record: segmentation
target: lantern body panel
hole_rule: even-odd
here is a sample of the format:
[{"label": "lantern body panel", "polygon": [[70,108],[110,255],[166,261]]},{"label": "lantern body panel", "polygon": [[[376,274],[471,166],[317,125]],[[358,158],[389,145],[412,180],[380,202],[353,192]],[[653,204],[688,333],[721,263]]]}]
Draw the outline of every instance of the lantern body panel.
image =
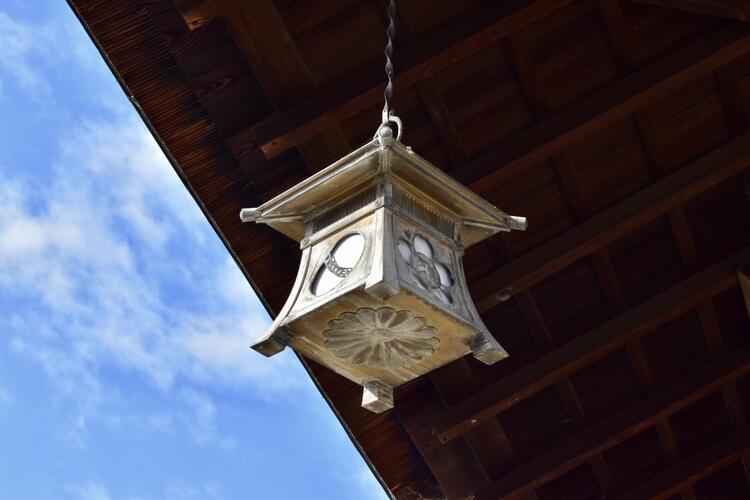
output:
[{"label": "lantern body panel", "polygon": [[[288,344],[297,351],[361,385],[374,379],[395,387],[469,353],[469,340],[485,332],[482,323],[472,316],[467,305],[468,292],[456,276],[461,276],[461,258],[450,244],[428,234],[428,230],[394,213],[389,206],[381,206],[370,214],[339,230],[305,250],[300,272],[303,276],[297,295],[284,318],[275,328],[283,328],[292,334]],[[314,294],[316,281],[322,273],[329,272],[325,263],[327,257],[339,241],[359,234],[365,239],[365,247],[360,258],[346,277],[342,278],[335,287],[319,295]],[[423,240],[429,247],[417,243],[418,248],[408,261],[398,247],[407,234]],[[438,266],[445,266],[450,283],[441,283],[441,272],[435,270]],[[441,296],[450,297],[450,302],[442,301]]]},{"label": "lantern body panel", "polygon": [[509,230],[520,221],[501,212],[398,143],[374,141],[264,205],[243,215],[243,219],[267,223],[301,242],[302,253],[299,272],[290,297],[267,333],[252,346],[268,356],[287,346],[365,387],[363,406],[376,412],[392,406],[392,389],[469,353],[489,364],[508,356],[486,328],[471,301],[462,266],[463,240],[475,243],[499,230]]}]

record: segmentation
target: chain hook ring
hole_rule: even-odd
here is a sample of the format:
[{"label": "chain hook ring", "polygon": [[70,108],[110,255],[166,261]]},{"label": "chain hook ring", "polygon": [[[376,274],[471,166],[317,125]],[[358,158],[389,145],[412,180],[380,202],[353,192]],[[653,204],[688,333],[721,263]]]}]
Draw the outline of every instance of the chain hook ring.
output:
[{"label": "chain hook ring", "polygon": [[376,139],[381,138],[393,137],[393,132],[389,124],[390,123],[396,124],[397,131],[395,139],[396,141],[400,142],[403,134],[403,125],[402,121],[398,116],[394,115],[390,115],[387,119],[383,121],[376,131],[374,138]]}]

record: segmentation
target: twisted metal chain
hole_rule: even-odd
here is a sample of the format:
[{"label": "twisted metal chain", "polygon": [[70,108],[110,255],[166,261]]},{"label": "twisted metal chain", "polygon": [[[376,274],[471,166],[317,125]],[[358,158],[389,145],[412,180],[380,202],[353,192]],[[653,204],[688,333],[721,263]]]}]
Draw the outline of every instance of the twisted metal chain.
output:
[{"label": "twisted metal chain", "polygon": [[388,25],[386,30],[387,38],[387,43],[384,52],[386,57],[385,70],[387,77],[387,84],[384,91],[384,106],[382,114],[382,123],[386,124],[391,116],[396,112],[390,108],[390,103],[393,93],[393,73],[394,69],[392,61],[395,33],[395,15],[396,13],[395,0],[390,0],[387,10],[388,20]]},{"label": "twisted metal chain", "polygon": [[391,100],[393,96],[393,80],[394,68],[392,60],[393,54],[395,34],[395,23],[396,11],[395,0],[390,0],[387,10],[388,20],[388,25],[386,30],[387,42],[384,52],[386,57],[385,70],[387,78],[387,84],[384,91],[384,107],[382,113],[382,121],[380,126],[376,135],[383,129],[385,131],[384,127],[389,128],[388,123],[391,122],[397,126],[397,140],[400,140],[403,130],[403,126],[399,117],[395,115],[395,110],[391,108]]}]

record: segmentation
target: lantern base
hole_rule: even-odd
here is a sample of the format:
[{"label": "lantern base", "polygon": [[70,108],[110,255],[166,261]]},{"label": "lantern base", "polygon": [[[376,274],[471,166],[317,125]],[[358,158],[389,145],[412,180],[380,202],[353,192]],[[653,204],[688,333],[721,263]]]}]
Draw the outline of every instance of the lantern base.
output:
[{"label": "lantern base", "polygon": [[379,381],[371,381],[363,384],[363,396],[361,406],[366,409],[375,413],[380,413],[394,408],[393,388]]}]

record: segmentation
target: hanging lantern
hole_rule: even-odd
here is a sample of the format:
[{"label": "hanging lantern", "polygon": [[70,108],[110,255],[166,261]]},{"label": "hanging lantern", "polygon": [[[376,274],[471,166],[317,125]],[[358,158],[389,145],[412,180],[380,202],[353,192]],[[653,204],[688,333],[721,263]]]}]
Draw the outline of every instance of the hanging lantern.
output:
[{"label": "hanging lantern", "polygon": [[489,365],[508,356],[504,349],[486,329],[470,297],[462,266],[463,249],[499,232],[525,228],[525,218],[509,216],[469,190],[393,138],[390,127],[382,125],[375,139],[342,159],[257,208],[241,210],[241,220],[267,224],[300,243],[302,253],[299,271],[292,292],[270,329],[251,347],[269,357],[288,346],[364,387],[362,407],[379,413],[393,407],[393,388],[471,352],[474,357]]},{"label": "hanging lantern", "polygon": [[[362,407],[378,413],[393,407],[393,388],[470,353],[488,365],[507,357],[507,353],[485,327],[471,299],[462,268],[463,249],[499,232],[526,228],[526,219],[507,215],[439,170],[400,142],[404,126],[389,105],[393,90],[392,42],[395,34],[395,0],[390,1],[388,9],[385,104],[380,127],[371,142],[259,207],[241,210],[241,220],[265,223],[301,244],[302,253],[299,271],[289,298],[268,331],[251,346],[268,357],[288,346],[364,387]],[[395,140],[390,124],[397,125],[398,135]]]}]

